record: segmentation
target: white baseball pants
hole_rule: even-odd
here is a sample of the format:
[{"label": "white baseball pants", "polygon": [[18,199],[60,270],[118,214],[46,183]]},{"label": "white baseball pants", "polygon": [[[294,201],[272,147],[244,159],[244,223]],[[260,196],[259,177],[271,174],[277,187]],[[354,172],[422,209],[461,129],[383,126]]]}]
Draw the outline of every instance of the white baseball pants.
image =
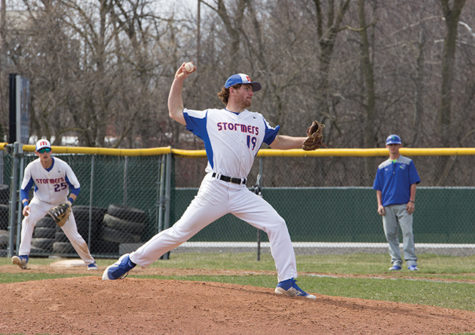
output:
[{"label": "white baseball pants", "polygon": [[[37,222],[46,215],[47,211],[55,205],[43,202],[34,197],[30,204],[30,214],[23,219],[21,230],[21,241],[19,251],[19,255],[30,255],[32,236]],[[94,259],[90,253],[87,244],[77,230],[76,222],[72,211],[66,223],[62,227],[62,229],[81,259],[87,264],[94,263]]]},{"label": "white baseball pants", "polygon": [[271,251],[275,264],[279,281],[297,277],[296,262],[294,251],[286,224],[283,218],[276,212],[274,208],[261,197],[252,192],[244,185],[238,185],[216,179],[207,174],[201,184],[199,191],[182,216],[173,226],[157,234],[129,256],[132,262],[141,266],[147,266],[155,261],[164,254],[185,242],[205,227],[226,214],[230,213],[267,233],[269,239]]}]

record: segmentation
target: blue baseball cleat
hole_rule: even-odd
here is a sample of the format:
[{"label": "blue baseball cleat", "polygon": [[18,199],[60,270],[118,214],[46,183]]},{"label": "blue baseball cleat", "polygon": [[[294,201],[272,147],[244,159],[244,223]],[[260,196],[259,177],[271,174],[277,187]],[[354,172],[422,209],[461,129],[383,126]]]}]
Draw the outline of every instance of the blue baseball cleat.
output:
[{"label": "blue baseball cleat", "polygon": [[297,297],[299,296],[304,297],[310,299],[316,299],[316,296],[309,294],[304,291],[296,284],[296,280],[293,278],[279,282],[275,290],[275,294],[280,294],[292,297]]},{"label": "blue baseball cleat", "polygon": [[113,264],[107,267],[103,273],[102,280],[110,280],[123,279],[127,276],[128,272],[137,265],[130,261],[129,254],[124,254]]},{"label": "blue baseball cleat", "polygon": [[393,266],[389,268],[389,271],[397,271],[401,270],[401,266],[397,265],[393,265]]},{"label": "blue baseball cleat", "polygon": [[87,270],[98,270],[97,264],[94,262],[87,265]]},{"label": "blue baseball cleat", "polygon": [[417,266],[418,265],[410,265],[409,267],[408,265],[408,270],[413,271],[417,271],[419,270]]},{"label": "blue baseball cleat", "polygon": [[19,266],[22,269],[27,269],[27,264],[29,260],[29,256],[27,255],[22,255],[20,256],[13,256],[12,259],[12,263]]}]

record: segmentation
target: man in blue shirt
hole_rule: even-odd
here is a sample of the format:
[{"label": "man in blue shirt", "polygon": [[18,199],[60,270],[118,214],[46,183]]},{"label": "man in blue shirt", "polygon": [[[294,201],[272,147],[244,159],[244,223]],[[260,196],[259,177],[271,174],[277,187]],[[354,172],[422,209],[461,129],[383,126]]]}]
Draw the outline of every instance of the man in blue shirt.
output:
[{"label": "man in blue shirt", "polygon": [[391,257],[392,266],[388,270],[395,271],[401,270],[402,260],[399,248],[398,226],[400,226],[403,237],[403,248],[405,261],[407,266],[410,271],[418,271],[417,258],[415,252],[413,230],[413,214],[415,207],[416,184],[420,182],[419,176],[412,160],[406,157],[400,155],[399,150],[402,145],[401,138],[397,135],[390,135],[386,140],[386,147],[389,152],[389,159],[381,163],[378,168],[373,187],[376,191],[378,206],[378,214],[382,216],[384,232],[389,245],[389,253]]}]

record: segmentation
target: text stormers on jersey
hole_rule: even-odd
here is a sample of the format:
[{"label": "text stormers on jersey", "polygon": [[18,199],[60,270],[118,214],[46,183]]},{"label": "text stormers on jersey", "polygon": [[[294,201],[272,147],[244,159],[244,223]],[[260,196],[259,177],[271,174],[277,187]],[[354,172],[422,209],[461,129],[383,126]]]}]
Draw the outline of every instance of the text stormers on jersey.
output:
[{"label": "text stormers on jersey", "polygon": [[247,133],[257,135],[259,134],[259,128],[255,126],[242,124],[238,123],[219,122],[217,123],[218,131],[229,130],[233,130],[237,131],[239,130],[244,133]]},{"label": "text stormers on jersey", "polygon": [[45,178],[41,179],[39,178],[35,178],[34,182],[36,183],[34,184],[56,184],[67,181],[62,177],[58,178],[54,178],[50,179]]}]

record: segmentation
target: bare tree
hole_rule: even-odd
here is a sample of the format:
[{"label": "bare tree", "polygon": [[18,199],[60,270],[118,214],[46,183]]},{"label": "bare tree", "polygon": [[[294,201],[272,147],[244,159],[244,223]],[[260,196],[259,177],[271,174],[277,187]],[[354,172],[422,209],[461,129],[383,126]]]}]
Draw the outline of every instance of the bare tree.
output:
[{"label": "bare tree", "polygon": [[32,110],[30,114],[33,130],[32,135],[52,137],[57,135],[54,144],[61,140],[61,131],[67,127],[70,115],[67,111],[68,88],[70,84],[71,75],[74,69],[75,53],[66,33],[58,19],[64,15],[64,9],[60,4],[44,1],[37,5],[24,1],[26,9],[22,15],[28,18],[29,24],[19,31],[15,32],[16,36],[12,41],[16,41],[10,49],[10,57],[18,71],[29,78],[32,84]]},{"label": "bare tree", "polygon": [[444,43],[442,63],[441,73],[442,77],[441,96],[441,100],[438,114],[439,134],[441,138],[441,144],[445,146],[449,146],[453,144],[451,135],[452,131],[451,126],[452,98],[452,91],[455,72],[455,66],[456,60],[455,58],[459,18],[466,1],[467,0],[454,0],[450,8],[450,0],[441,0],[440,3],[447,31],[444,39]]},{"label": "bare tree", "polygon": [[[359,31],[360,41],[360,67],[362,82],[361,88],[363,99],[363,107],[365,112],[364,125],[364,134],[363,138],[364,142],[364,147],[370,148],[375,146],[375,140],[376,96],[373,56],[371,54],[372,47],[368,31],[371,26],[367,22],[365,5],[366,1],[360,0],[358,2]],[[374,173],[374,159],[368,157],[365,161],[365,175],[370,176]]]},{"label": "bare tree", "polygon": [[[0,72],[1,78],[6,78],[3,71],[6,67],[7,52],[6,41],[6,0],[1,0],[0,5],[1,6],[0,11]],[[6,135],[7,126],[6,122],[2,121],[0,124],[0,140],[3,140]],[[4,116],[8,115],[7,106],[6,104],[0,104],[0,115],[3,120],[9,120]],[[0,80],[0,98],[5,97],[6,95],[6,83],[2,80]]]},{"label": "bare tree", "polygon": [[332,123],[336,121],[336,116],[332,107],[332,103],[334,94],[334,90],[330,86],[330,71],[338,33],[347,28],[342,26],[343,20],[349,8],[350,0],[339,1],[338,6],[336,6],[334,1],[327,1],[326,6],[326,15],[323,13],[325,9],[320,0],[313,0],[315,7],[315,21],[317,28],[317,42],[319,46],[318,62],[319,66],[317,78],[318,78],[318,84],[315,91],[318,109],[318,115],[314,115],[316,119],[323,115],[323,121],[327,124],[326,131],[327,139],[331,138]]},{"label": "bare tree", "polygon": [[[202,142],[168,117],[166,102],[175,71],[182,62],[189,60],[199,61],[199,70],[185,82],[184,107],[196,109],[223,106],[216,94],[230,73],[243,72],[262,82],[264,89],[255,96],[252,109],[262,113],[270,122],[281,125],[283,134],[304,135],[306,125],[314,118],[326,121],[326,141],[332,147],[382,147],[387,135],[394,132],[402,136],[406,146],[470,146],[474,140],[475,51],[472,25],[475,1],[440,0],[441,7],[433,6],[430,0],[389,2],[385,1],[313,0],[292,1],[200,0],[200,28],[198,32],[195,12],[182,13],[173,6],[173,2],[144,0],[65,0],[53,1],[13,0],[26,20],[21,25],[8,20],[19,13],[4,8],[6,1],[2,0],[0,31],[0,73],[4,79],[11,72],[22,73],[31,79],[32,105],[31,134],[56,138],[56,144],[66,136],[78,136],[80,145],[92,146],[141,147],[170,145],[183,148],[202,148]],[[373,177],[374,162],[335,159],[315,160],[314,177],[306,183],[326,184],[335,183],[367,185]],[[455,184],[468,177],[461,172],[468,164],[450,160],[421,172],[426,183]],[[276,159],[271,168],[278,173],[272,183],[278,185],[283,180],[295,182],[305,173],[299,160],[288,164],[297,172],[288,177],[288,167]],[[8,118],[8,84],[3,80],[0,84],[0,115],[4,129]],[[186,177],[192,178],[202,166],[198,164]],[[351,174],[355,167],[361,174]]]},{"label": "bare tree", "polygon": [[[440,105],[438,111],[438,133],[440,137],[440,143],[444,146],[449,146],[454,144],[452,133],[454,129],[452,123],[452,92],[455,73],[455,68],[456,58],[455,60],[457,38],[459,22],[459,18],[466,1],[464,0],[454,0],[450,8],[450,0],[441,0],[440,4],[446,25],[446,34],[444,41],[441,74],[442,78],[441,87],[441,96]],[[450,159],[446,157],[440,157],[438,165],[437,174],[439,175],[438,184],[442,185],[453,167],[456,159]]]},{"label": "bare tree", "polygon": [[77,109],[77,113],[72,113],[74,124],[77,126],[80,144],[90,146],[105,146],[105,140],[107,123],[111,120],[110,105],[115,96],[114,86],[116,75],[110,72],[108,59],[113,36],[110,32],[110,5],[107,0],[99,0],[95,3],[82,4],[73,0],[64,0],[63,4],[68,10],[68,15],[63,17],[64,24],[71,29],[71,33],[78,41],[78,46],[81,52],[80,63],[81,71],[77,73],[77,94],[71,95],[76,99],[72,108]]},{"label": "bare tree", "polygon": [[213,4],[207,1],[203,0],[201,2],[216,13],[220,18],[230,38],[230,46],[228,50],[228,55],[231,64],[237,64],[239,59],[239,50],[241,42],[241,33],[246,10],[251,0],[235,0],[236,6],[235,10],[232,13],[224,0],[214,0]]}]

